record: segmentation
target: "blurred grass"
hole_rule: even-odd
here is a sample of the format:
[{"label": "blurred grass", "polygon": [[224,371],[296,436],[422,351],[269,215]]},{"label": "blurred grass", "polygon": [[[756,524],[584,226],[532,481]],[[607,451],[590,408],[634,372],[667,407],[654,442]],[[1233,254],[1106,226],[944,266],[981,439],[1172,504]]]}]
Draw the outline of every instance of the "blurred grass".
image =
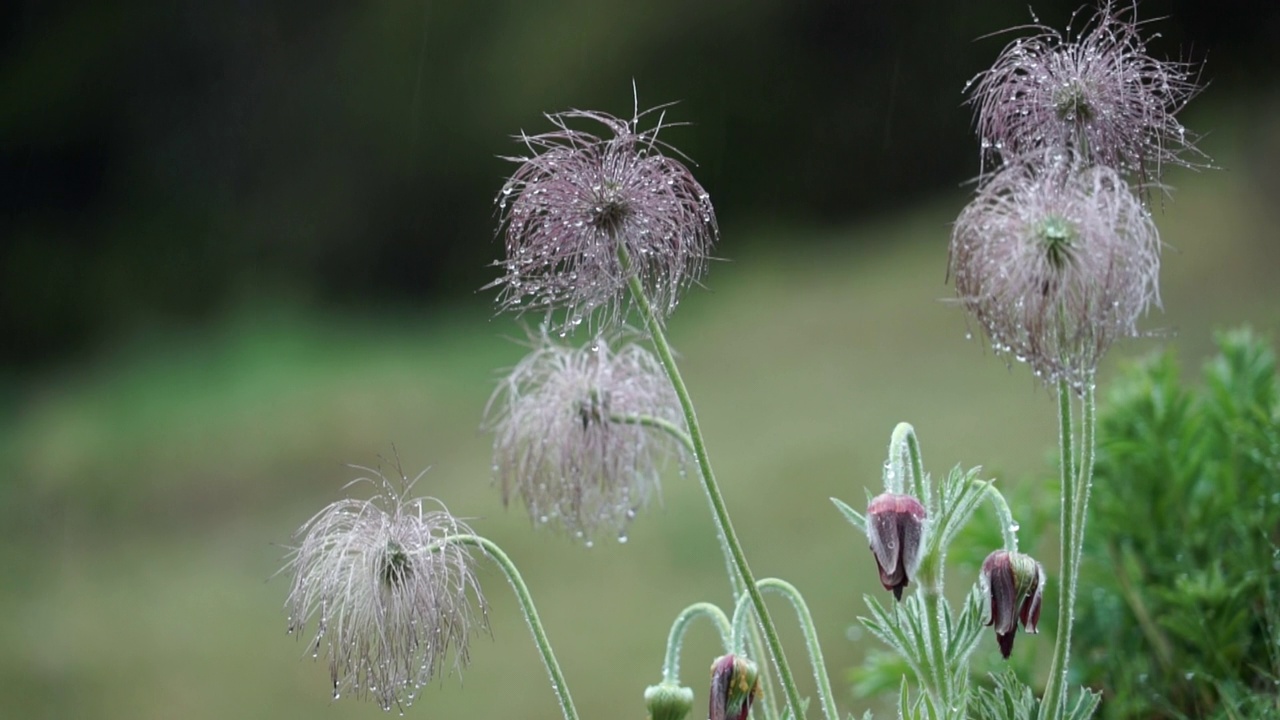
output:
[{"label": "blurred grass", "polygon": [[[453,306],[394,317],[323,317],[297,310],[254,308],[208,332],[154,339],[99,361],[49,374],[0,417],[0,540],[0,717],[70,718],[376,717],[373,705],[328,700],[326,668],[283,632],[284,581],[272,577],[291,532],[355,476],[343,463],[377,464],[395,448],[407,472],[432,467],[416,489],[439,498],[510,552],[530,583],[584,717],[642,716],[641,691],[657,680],[667,628],[680,607],[704,598],[724,603],[728,590],[702,494],[692,479],[671,474],[661,504],[640,516],[627,544],[584,549],[554,535],[534,532],[518,508],[505,513],[489,481],[488,439],[476,429],[494,379],[521,356],[517,323],[491,318],[483,296]],[[857,505],[876,484],[889,432],[899,419],[914,422],[931,472],[981,463],[1005,482],[1045,475],[1056,430],[1052,402],[1022,367],[1009,369],[967,334],[963,313],[943,299],[948,224],[965,200],[959,193],[901,217],[887,217],[791,243],[785,230],[727,230],[724,253],[736,257],[711,269],[707,290],[693,290],[670,326],[730,508],[758,576],[784,576],[805,591],[825,640],[828,663],[844,709],[860,711],[841,679],[873,640],[844,637],[865,592],[880,592],[865,545],[826,501],[835,494]],[[1247,322],[1276,338],[1280,329],[1280,298],[1275,289],[1279,211],[1254,172],[1269,161],[1247,155],[1248,131],[1210,136],[1204,148],[1233,171],[1172,174],[1178,193],[1157,216],[1165,238],[1164,315],[1149,320],[1158,337],[1117,347],[1109,361],[1174,341],[1190,366],[1209,354],[1212,329]],[[408,711],[436,717],[558,717],[551,690],[503,579],[491,568],[482,569],[494,639],[479,638],[463,682],[447,677]],[[686,645],[684,680],[704,698],[705,669],[716,653],[705,628]],[[793,659],[803,657],[788,608],[777,607]]]}]

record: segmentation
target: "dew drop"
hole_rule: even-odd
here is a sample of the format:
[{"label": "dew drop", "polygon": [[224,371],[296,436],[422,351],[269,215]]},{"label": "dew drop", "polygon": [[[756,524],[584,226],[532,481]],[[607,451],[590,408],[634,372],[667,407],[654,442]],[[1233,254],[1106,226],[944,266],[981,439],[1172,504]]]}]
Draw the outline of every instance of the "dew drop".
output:
[{"label": "dew drop", "polygon": [[1018,532],[1020,529],[1020,525],[1015,521],[1010,523],[1008,527],[1009,531],[1014,532]]}]

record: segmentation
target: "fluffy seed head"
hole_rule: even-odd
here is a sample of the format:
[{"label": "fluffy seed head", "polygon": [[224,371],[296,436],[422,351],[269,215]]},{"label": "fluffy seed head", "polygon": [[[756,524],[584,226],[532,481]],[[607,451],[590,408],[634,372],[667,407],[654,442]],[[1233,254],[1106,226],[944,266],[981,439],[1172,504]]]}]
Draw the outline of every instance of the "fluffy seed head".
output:
[{"label": "fluffy seed head", "polygon": [[1047,148],[1070,152],[1086,164],[1104,164],[1126,173],[1135,172],[1144,181],[1158,178],[1165,163],[1193,166],[1194,139],[1174,117],[1199,90],[1188,63],[1157,60],[1149,56],[1132,7],[1121,8],[1104,1],[1081,34],[1062,33],[1042,25],[1030,25],[1035,34],[1015,40],[1005,47],[993,66],[974,79],[969,102],[976,107],[976,122],[985,153],[1012,163],[1028,153],[1035,154]]},{"label": "fluffy seed head", "polygon": [[674,390],[656,358],[641,345],[618,338],[616,351],[601,337],[575,349],[550,341],[545,332],[535,339],[532,350],[497,387],[486,410],[486,427],[494,433],[494,472],[505,502],[518,495],[537,524],[556,524],[588,542],[600,530],[616,532],[623,541],[628,524],[659,486],[659,470],[668,458],[684,450],[667,432],[634,422],[639,419],[657,420],[684,429],[684,421]]},{"label": "fluffy seed head", "polygon": [[[557,129],[537,135],[518,135],[530,154],[507,158],[519,165],[497,197],[500,215],[499,234],[505,242],[506,258],[497,264],[505,274],[487,287],[500,287],[499,304],[503,310],[565,311],[558,323],[562,334],[583,323],[607,329],[619,324],[629,308],[628,280],[638,276],[655,311],[665,317],[674,309],[684,288],[699,278],[719,231],[709,196],[683,163],[662,153],[671,148],[657,138],[665,127],[662,105],[624,120],[605,113],[574,110],[546,116]],[[604,126],[602,135],[569,126],[584,121]],[[659,112],[654,128],[639,130],[641,118]],[[618,249],[625,248],[631,259],[630,267],[623,267]]]},{"label": "fluffy seed head", "polygon": [[949,270],[960,302],[978,321],[998,351],[1030,364],[1036,374],[1050,384],[1064,378],[1078,387],[1090,379],[1100,359],[1116,338],[1137,336],[1136,322],[1154,301],[1158,306],[1159,235],[1149,213],[1116,171],[1100,166],[1084,168],[1049,159],[1007,166],[991,177],[957,219],[951,238]]},{"label": "fluffy seed head", "polygon": [[402,476],[400,489],[377,471],[360,468],[373,474],[379,492],[367,500],[348,498],[330,504],[304,524],[296,533],[298,544],[290,553],[283,571],[293,575],[287,603],[289,633],[309,634],[309,647],[314,657],[323,651],[328,660],[335,699],[345,693],[376,700],[384,710],[411,704],[419,688],[451,663],[455,669],[467,663],[470,630],[477,621],[484,627],[485,602],[473,573],[471,558],[465,546],[442,541],[452,536],[470,533],[470,529],[431,498],[405,499],[413,483]]}]

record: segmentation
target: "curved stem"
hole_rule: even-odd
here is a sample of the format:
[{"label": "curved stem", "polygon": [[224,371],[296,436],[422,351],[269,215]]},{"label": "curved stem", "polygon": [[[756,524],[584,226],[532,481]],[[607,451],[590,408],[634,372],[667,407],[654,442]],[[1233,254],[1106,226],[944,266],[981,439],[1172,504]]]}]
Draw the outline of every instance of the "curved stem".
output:
[{"label": "curved stem", "polygon": [[712,514],[726,551],[737,571],[737,579],[750,597],[765,636],[769,651],[776,666],[794,719],[799,720],[803,715],[803,705],[774,624],[755,581],[733,527],[712,469],[692,402],[663,331],[662,325],[646,295],[640,279],[633,271],[631,259],[624,245],[619,244],[618,255],[623,270],[629,277],[628,283],[634,301],[644,319],[661,362],[671,380],[685,416],[704,488],[712,509]]},{"label": "curved stem", "polygon": [[975,480],[975,482],[986,484],[986,492],[995,510],[1001,527],[1004,549],[1013,552],[1018,552],[1017,524],[1014,520],[1009,506],[1006,499],[995,486],[993,482],[979,481]]},{"label": "curved stem", "polygon": [[791,603],[796,612],[803,631],[824,715],[827,720],[840,720],[830,681],[825,665],[817,631],[808,607],[798,589],[786,581],[775,578],[765,578],[757,582],[757,587],[763,590],[772,590],[785,596]]},{"label": "curved stem", "polygon": [[902,450],[905,446],[909,469],[912,476],[912,483],[917,486],[915,490],[919,494],[919,498],[930,512],[934,512],[931,483],[925,474],[923,468],[922,458],[917,437],[911,424],[906,422],[899,422],[895,427],[891,437],[891,456],[897,456],[901,462]]},{"label": "curved stem", "polygon": [[612,423],[638,425],[655,429],[668,433],[684,446],[690,453],[694,455],[694,446],[689,434],[676,424],[664,419],[645,415],[625,415],[613,414],[608,418]]},{"label": "curved stem", "polygon": [[663,668],[663,683],[678,684],[680,653],[684,637],[690,624],[698,617],[706,617],[714,623],[726,652],[732,652],[730,621],[718,606],[707,602],[699,602],[685,608],[677,617],[670,630]]},{"label": "curved stem", "polygon": [[468,534],[449,536],[444,542],[475,546],[484,551],[502,569],[514,591],[552,682],[554,692],[560,705],[565,720],[578,720],[578,715],[567,685],[532,599],[530,592],[515,564],[495,542],[481,536]]},{"label": "curved stem", "polygon": [[1058,385],[1061,501],[1060,514],[1060,586],[1058,600],[1057,629],[1052,660],[1038,716],[1040,720],[1055,720],[1061,716],[1065,703],[1065,682],[1069,649],[1076,555],[1074,544],[1076,539],[1075,484],[1075,457],[1073,447],[1073,417],[1070,386],[1066,380],[1060,380]]}]

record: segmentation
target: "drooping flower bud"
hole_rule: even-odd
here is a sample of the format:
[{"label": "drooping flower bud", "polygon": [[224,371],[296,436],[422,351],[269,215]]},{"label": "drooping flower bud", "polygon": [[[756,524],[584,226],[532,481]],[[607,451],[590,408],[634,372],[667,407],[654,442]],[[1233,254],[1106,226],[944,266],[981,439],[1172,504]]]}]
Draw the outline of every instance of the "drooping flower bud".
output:
[{"label": "drooping flower bud", "polygon": [[990,554],[982,565],[980,581],[984,591],[991,599],[991,613],[987,625],[994,627],[1001,652],[1006,659],[1010,656],[1019,620],[1027,632],[1036,634],[1040,612],[1045,579],[1043,566],[1028,555],[1004,550],[998,550]]},{"label": "drooping flower bud", "polygon": [[691,711],[693,706],[694,694],[692,689],[664,681],[658,685],[650,686],[645,690],[644,697],[650,720],[683,720]]},{"label": "drooping flower bud", "polygon": [[914,574],[919,561],[926,510],[919,500],[909,495],[893,493],[883,493],[872,500],[868,506],[867,517],[867,530],[871,550],[876,560],[882,585],[888,590],[892,590],[896,600],[901,599],[903,589],[908,586],[910,576]]},{"label": "drooping flower bud", "polygon": [[743,657],[727,654],[717,659],[712,666],[712,677],[708,720],[745,720],[755,699],[760,693],[758,669],[755,663]]}]

